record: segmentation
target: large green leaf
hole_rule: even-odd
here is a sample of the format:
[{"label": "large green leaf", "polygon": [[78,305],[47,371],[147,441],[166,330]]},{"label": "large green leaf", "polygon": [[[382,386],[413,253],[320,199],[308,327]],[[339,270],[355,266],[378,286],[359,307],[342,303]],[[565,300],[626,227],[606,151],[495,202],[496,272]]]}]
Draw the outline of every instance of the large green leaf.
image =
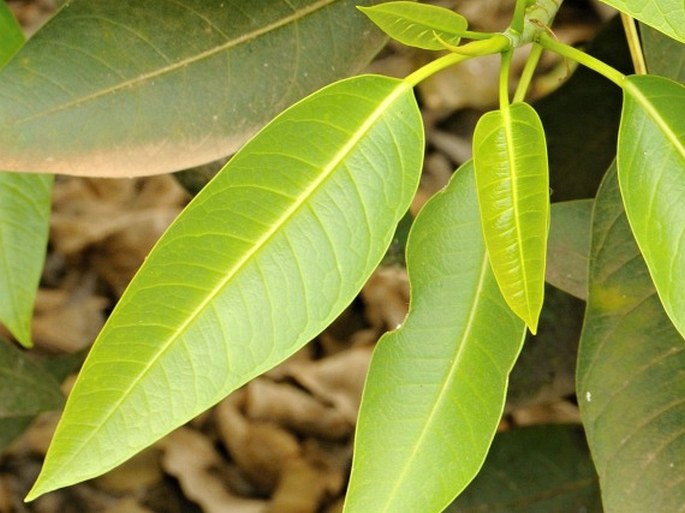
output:
[{"label": "large green leaf", "polygon": [[[31,346],[31,320],[36,292],[43,266],[47,245],[53,176],[48,176],[14,174],[0,172],[0,263],[0,320],[24,346]],[[0,67],[11,58],[22,45],[24,37],[18,24],[4,2],[0,0]]]},{"label": "large green leaf", "polygon": [[619,10],[626,13],[642,22],[655,28],[673,38],[685,44],[685,5],[682,0],[601,0],[606,4],[610,5]]},{"label": "large green leaf", "polygon": [[355,440],[355,453],[349,489],[344,512],[349,513],[438,513],[474,478],[483,463],[503,410],[508,375],[522,346],[525,327],[504,302],[491,271],[482,238],[472,165],[467,164],[458,171],[446,188],[427,203],[415,221],[408,240],[407,263],[412,292],[409,314],[401,328],[384,336],[375,349],[365,387]]},{"label": "large green leaf", "polygon": [[318,92],[283,113],[247,144],[194,200],[160,240],[125,293],[95,343],[70,396],[42,472],[29,498],[99,474],[118,464],[215,403],[242,384],[285,359],[327,326],[351,301],[386,252],[396,225],[409,206],[418,185],[424,145],[421,117],[410,84],[381,76],[365,76],[340,82]]},{"label": "large green leaf", "polygon": [[602,509],[597,478],[581,428],[573,425],[541,425],[532,427],[515,429],[498,434],[495,438],[483,468],[473,482],[455,502],[447,509],[445,513],[601,513]]},{"label": "large green leaf", "polygon": [[666,311],[680,333],[685,336],[685,246],[683,242],[685,238],[685,86],[662,77],[648,75],[627,77],[624,88],[625,99],[620,128],[617,160],[620,188],[629,222]]},{"label": "large green leaf", "polygon": [[278,112],[315,89],[358,70],[378,51],[385,38],[354,5],[374,3],[370,0],[264,0],[247,2],[240,0],[116,0],[74,0],[65,5],[28,43],[0,74],[0,169],[90,175],[127,176],[167,172],[191,167],[231,153]]},{"label": "large green leaf", "polygon": [[590,247],[591,217],[593,205],[593,200],[576,200],[551,204],[551,219],[548,246],[548,254],[546,270],[546,280],[551,284],[560,289],[581,299],[587,299],[587,279],[588,257]]},{"label": "large green leaf", "polygon": [[514,312],[526,322],[531,332],[535,334],[543,301],[549,215],[549,182],[547,156],[544,134],[540,120],[533,108],[524,103],[515,103],[507,108],[487,113],[479,120],[474,133],[474,161],[483,232],[492,268],[505,300]]},{"label": "large green leaf", "polygon": [[577,393],[588,440],[600,480],[605,511],[612,513],[678,512],[685,506],[685,488],[682,483],[685,464],[685,344],[665,315],[623,213],[615,171],[611,170],[598,194],[594,212],[588,305],[579,353],[577,380]]},{"label": "large green leaf", "polygon": [[0,320],[23,345],[28,347],[32,345],[31,332],[31,321],[35,298],[46,254],[49,226],[52,187],[54,179],[52,175],[35,175],[0,172],[0,262]]},{"label": "large green leaf", "polygon": [[429,50],[445,50],[445,42],[453,45],[457,45],[468,25],[467,20],[459,14],[447,8],[426,4],[421,4],[411,1],[394,1],[367,8],[359,7],[370,19],[392,38],[406,45]]}]

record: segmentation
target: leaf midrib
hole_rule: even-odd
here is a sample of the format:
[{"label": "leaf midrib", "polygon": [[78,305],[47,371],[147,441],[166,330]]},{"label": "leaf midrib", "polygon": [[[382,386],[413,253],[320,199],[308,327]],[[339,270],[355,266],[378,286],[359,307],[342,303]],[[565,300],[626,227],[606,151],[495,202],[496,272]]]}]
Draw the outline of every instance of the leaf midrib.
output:
[{"label": "leaf midrib", "polygon": [[55,107],[22,118],[18,118],[13,121],[14,125],[28,122],[76,107],[122,90],[132,88],[140,84],[171,73],[200,61],[213,57],[213,56],[241,45],[284,27],[292,23],[296,23],[310,15],[340,0],[318,0],[318,1],[288,16],[235,38],[215,47],[149,72],[141,74],[134,78],[123,81],[113,86],[106,88]]},{"label": "leaf midrib", "polygon": [[[104,425],[129,395],[163,356],[229,283],[263,248],[267,247],[268,243],[308,201],[327,180],[384,113],[399,96],[412,87],[405,82],[398,81],[395,88],[366,119],[350,139],[332,159],[330,164],[324,168],[322,172],[274,224],[272,228],[263,234],[249,251],[238,261],[234,265],[211,291],[207,296],[168,339],[166,343],[160,346],[159,350],[131,383],[101,420],[100,425]],[[72,449],[70,457],[58,466],[52,473],[54,475],[72,462],[98,431],[94,430],[90,435],[82,439],[77,449]],[[95,475],[88,474],[84,479]]]},{"label": "leaf midrib", "polygon": [[398,488],[403,487],[408,473],[413,466],[413,462],[421,452],[419,448],[424,444],[424,440],[428,435],[429,431],[440,408],[451,389],[451,385],[454,381],[467,345],[464,341],[468,340],[476,325],[476,317],[480,308],[480,300],[489,268],[489,263],[486,252],[482,256],[481,268],[473,295],[474,299],[471,303],[471,307],[460,338],[462,342],[458,347],[453,363],[440,391],[433,403],[423,429],[409,456],[404,460],[405,464],[400,474],[388,496],[392,498],[379,513],[386,513],[394,511],[394,504]]}]

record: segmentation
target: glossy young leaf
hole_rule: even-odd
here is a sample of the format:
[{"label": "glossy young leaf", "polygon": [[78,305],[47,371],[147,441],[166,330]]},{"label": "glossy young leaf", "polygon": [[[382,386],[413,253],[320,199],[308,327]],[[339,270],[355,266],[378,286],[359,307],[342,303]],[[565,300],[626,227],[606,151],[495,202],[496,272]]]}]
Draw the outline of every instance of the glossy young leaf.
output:
[{"label": "glossy young leaf", "polygon": [[672,326],[662,308],[643,260],[635,243],[622,208],[615,170],[610,170],[599,192],[594,209],[588,304],[579,353],[577,376],[577,394],[584,426],[600,480],[605,513],[681,512],[685,501],[682,470],[685,466],[685,432],[682,427],[685,416],[685,348],[681,336]]},{"label": "glossy young leaf", "polygon": [[480,119],[475,129],[473,146],[475,170],[483,233],[494,274],[505,299],[513,311],[526,322],[531,332],[535,334],[543,299],[549,216],[549,181],[547,155],[543,128],[535,110],[526,103],[515,103],[506,109],[489,112]]},{"label": "glossy young leaf", "polygon": [[171,2],[164,0],[74,0],[67,3],[28,43],[0,74],[0,169],[102,176],[132,176],[169,172],[201,164],[232,153],[254,132],[290,104],[322,86],[359,70],[381,47],[385,39],[354,6],[372,4],[373,0],[182,0]]},{"label": "glossy young leaf", "polygon": [[[43,176],[0,172],[0,259],[3,263],[0,268],[0,323],[4,324],[18,341],[26,347],[31,346],[31,321],[36,292],[43,267],[47,245],[53,177],[48,175]],[[21,47],[24,37],[20,27],[4,2],[0,0],[0,66],[4,65]]]},{"label": "glossy young leaf", "polygon": [[530,427],[508,430],[497,435],[483,467],[473,482],[464,492],[444,513],[602,513],[602,508],[597,478],[582,428],[576,425],[537,425]]},{"label": "glossy young leaf", "polygon": [[410,84],[382,76],[363,76],[330,85],[287,110],[251,140],[201,192],[162,237],[123,296],[94,345],[71,394],[31,497],[89,478],[110,469],[225,397],[228,393],[287,358],[327,326],[349,304],[385,253],[397,225],[416,192],[424,152],[423,124]]},{"label": "glossy young leaf", "polygon": [[623,12],[681,42],[685,44],[685,5],[682,0],[601,0],[605,3]]},{"label": "glossy young leaf", "polygon": [[662,77],[648,75],[627,77],[623,91],[625,96],[620,128],[617,159],[619,182],[628,220],[646,262],[664,308],[680,333],[685,336],[685,249],[683,243],[685,236],[685,86]]},{"label": "glossy young leaf", "polygon": [[443,7],[409,1],[394,1],[370,7],[360,7],[359,9],[363,12],[380,28],[392,38],[406,45],[429,50],[444,50],[445,47],[441,40],[453,45],[457,45],[468,25],[467,20],[459,14],[449,9]]},{"label": "glossy young leaf", "polygon": [[590,246],[591,222],[591,216],[593,205],[593,200],[573,200],[551,204],[551,218],[548,245],[548,255],[546,269],[546,278],[547,282],[564,291],[580,299],[587,299],[587,278],[588,258]]},{"label": "glossy young leaf", "polygon": [[472,480],[483,463],[503,410],[508,375],[520,351],[526,328],[506,305],[492,275],[482,238],[472,165],[466,164],[454,176],[449,185],[426,204],[414,222],[408,241],[407,264],[412,293],[409,314],[401,328],[384,336],[375,349],[365,387],[355,440],[355,454],[344,513],[439,513]]}]

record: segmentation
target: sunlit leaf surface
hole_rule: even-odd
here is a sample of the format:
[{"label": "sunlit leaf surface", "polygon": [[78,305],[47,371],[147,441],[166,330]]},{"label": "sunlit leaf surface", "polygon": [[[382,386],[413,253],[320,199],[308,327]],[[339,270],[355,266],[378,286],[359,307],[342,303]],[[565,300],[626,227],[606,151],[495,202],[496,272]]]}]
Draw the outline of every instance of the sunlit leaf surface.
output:
[{"label": "sunlit leaf surface", "polygon": [[410,84],[381,76],[365,76],[340,82],[318,92],[286,111],[249,142],[191,203],[160,240],[129,287],[97,339],[70,396],[40,476],[29,498],[99,474],[118,464],[225,397],[231,391],[285,359],[325,328],[352,300],[385,253],[397,225],[416,192],[424,152],[423,124]]},{"label": "sunlit leaf surface", "polygon": [[344,513],[439,513],[474,477],[483,463],[502,413],[509,374],[522,346],[525,327],[504,302],[491,271],[482,238],[472,165],[468,164],[459,169],[446,189],[428,202],[414,222],[408,241],[407,264],[412,293],[409,314],[401,328],[384,336],[375,348],[364,392],[355,441],[355,456]]},{"label": "sunlit leaf surface", "polygon": [[359,8],[386,33],[394,39],[406,45],[429,50],[445,50],[444,42],[456,45],[467,28],[467,20],[459,14],[449,9],[443,7],[409,1],[386,2],[373,7]]},{"label": "sunlit leaf surface", "polygon": [[629,222],[640,249],[644,257],[664,308],[680,333],[685,335],[685,86],[665,78],[656,76],[633,76],[627,78],[624,90],[625,97],[620,129],[617,160],[620,188]]},{"label": "sunlit leaf surface", "polygon": [[487,113],[478,122],[474,135],[474,161],[483,232],[492,268],[503,295],[511,309],[526,322],[531,332],[535,333],[544,296],[545,265],[549,224],[549,181],[547,155],[543,127],[534,109],[525,103],[515,103],[507,108]]}]

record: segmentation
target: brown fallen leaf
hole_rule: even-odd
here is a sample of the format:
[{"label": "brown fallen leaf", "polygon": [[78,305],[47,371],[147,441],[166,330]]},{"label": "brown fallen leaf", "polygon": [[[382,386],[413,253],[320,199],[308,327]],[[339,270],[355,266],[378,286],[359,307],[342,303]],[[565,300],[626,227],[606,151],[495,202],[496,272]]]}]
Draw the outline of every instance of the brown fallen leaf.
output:
[{"label": "brown fallen leaf", "polygon": [[353,426],[337,409],[325,404],[306,392],[292,385],[285,383],[277,383],[265,378],[258,378],[249,383],[246,387],[245,406],[245,413],[251,419],[262,421],[272,421],[292,429],[302,435],[311,435],[333,440],[346,438],[352,434]]},{"label": "brown fallen leaf", "polygon": [[349,423],[355,424],[365,377],[367,372],[372,350],[371,346],[358,346],[321,360],[309,362],[299,362],[290,368],[290,376],[299,384],[325,403],[333,405]]},{"label": "brown fallen leaf", "polygon": [[163,468],[171,475],[177,479],[186,497],[199,505],[205,513],[266,513],[267,503],[262,500],[241,498],[231,492],[217,474],[221,474],[220,470],[224,464],[220,456],[206,437],[190,428],[179,428],[160,442],[164,452],[162,463]]},{"label": "brown fallen leaf", "polygon": [[244,416],[239,407],[240,403],[234,394],[217,405],[215,409],[215,415],[219,437],[241,470],[250,480],[261,493],[271,493],[276,486],[280,478],[283,467],[287,461],[298,457],[300,453],[299,443],[294,435],[272,422],[252,421]]}]

